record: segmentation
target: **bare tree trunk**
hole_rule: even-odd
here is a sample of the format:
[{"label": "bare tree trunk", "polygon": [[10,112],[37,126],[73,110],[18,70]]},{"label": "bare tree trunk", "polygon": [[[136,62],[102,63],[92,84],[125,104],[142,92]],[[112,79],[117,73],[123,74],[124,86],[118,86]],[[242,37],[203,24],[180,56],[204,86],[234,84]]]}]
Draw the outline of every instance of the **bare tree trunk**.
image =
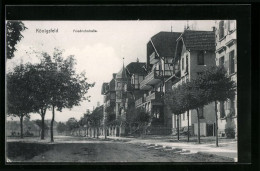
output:
[{"label": "bare tree trunk", "polygon": [[188,123],[188,143],[189,141],[190,134],[189,127],[189,110],[187,111]]},{"label": "bare tree trunk", "polygon": [[23,119],[24,115],[21,115],[20,118],[20,138],[23,139]]},{"label": "bare tree trunk", "polygon": [[107,128],[105,124],[104,130],[105,132],[104,131],[105,137],[106,140],[107,138]]},{"label": "bare tree trunk", "polygon": [[216,147],[218,147],[218,121],[217,108],[217,101],[215,101],[215,129],[216,143]]},{"label": "bare tree trunk", "polygon": [[98,128],[97,126],[96,131],[97,136],[95,137],[99,138],[99,126]]},{"label": "bare tree trunk", "polygon": [[198,142],[200,145],[200,122],[199,113],[199,109],[198,108],[196,109],[197,111],[198,125]]},{"label": "bare tree trunk", "polygon": [[178,140],[179,142],[179,115],[177,115],[177,130]]},{"label": "bare tree trunk", "polygon": [[53,126],[55,114],[55,106],[51,106],[53,107],[52,110],[52,117],[50,129],[51,137],[51,142],[54,142],[53,133]]},{"label": "bare tree trunk", "polygon": [[42,113],[41,116],[41,120],[42,118],[41,123],[41,140],[44,140],[44,135],[45,137],[44,133],[45,135],[45,127],[44,122],[45,114]]}]

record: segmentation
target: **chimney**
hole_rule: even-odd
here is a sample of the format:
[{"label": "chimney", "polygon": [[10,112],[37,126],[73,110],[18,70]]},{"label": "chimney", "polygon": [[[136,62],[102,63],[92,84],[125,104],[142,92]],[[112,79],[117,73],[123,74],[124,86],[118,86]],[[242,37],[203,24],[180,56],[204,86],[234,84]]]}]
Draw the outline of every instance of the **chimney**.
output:
[{"label": "chimney", "polygon": [[113,79],[117,78],[116,77],[116,73],[113,73]]},{"label": "chimney", "polygon": [[216,27],[213,26],[212,29],[214,33],[216,31]]}]

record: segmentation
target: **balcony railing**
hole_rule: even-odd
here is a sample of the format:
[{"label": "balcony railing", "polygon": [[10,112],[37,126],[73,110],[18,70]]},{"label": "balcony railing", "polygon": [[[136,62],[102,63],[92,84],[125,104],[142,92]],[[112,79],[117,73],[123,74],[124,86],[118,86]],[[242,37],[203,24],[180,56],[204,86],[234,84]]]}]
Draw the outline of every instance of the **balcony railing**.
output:
[{"label": "balcony railing", "polygon": [[154,64],[158,62],[159,60],[159,58],[155,52],[153,52],[150,56],[150,64]]},{"label": "balcony railing", "polygon": [[138,106],[142,104],[143,102],[143,97],[139,98],[139,99],[135,101],[135,106]]},{"label": "balcony railing", "polygon": [[148,96],[146,97],[146,101],[152,101],[161,102],[163,100],[162,96],[163,98],[163,93],[161,92],[154,92],[152,93]]},{"label": "balcony railing", "polygon": [[159,70],[155,70],[155,71],[150,72],[140,84],[140,89],[144,90],[148,90],[152,87],[150,86],[153,85],[157,84],[161,81],[162,75],[161,77],[160,72]]}]

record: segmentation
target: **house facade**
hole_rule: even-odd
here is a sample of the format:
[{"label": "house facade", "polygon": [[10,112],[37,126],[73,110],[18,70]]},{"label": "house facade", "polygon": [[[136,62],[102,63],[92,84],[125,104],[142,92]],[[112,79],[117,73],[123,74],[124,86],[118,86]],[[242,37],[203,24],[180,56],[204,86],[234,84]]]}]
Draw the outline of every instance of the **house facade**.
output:
[{"label": "house facade", "polygon": [[165,81],[172,75],[173,69],[172,62],[175,52],[176,40],[180,35],[182,33],[170,32],[160,32],[155,35],[148,41],[147,46],[147,57],[146,68],[147,74],[144,79],[140,84],[140,89],[143,90],[143,96],[137,99],[135,103],[136,108],[142,107],[152,116],[152,120],[149,129],[148,133],[153,134],[170,134],[171,132],[171,116],[171,112],[165,107],[164,102],[164,95],[170,88],[170,83]]},{"label": "house facade", "polygon": [[[215,24],[216,32],[215,30],[216,42],[216,65],[219,66],[223,66],[226,70],[230,78],[237,83],[237,44],[236,21],[234,20],[219,20],[221,21],[216,21],[216,26]],[[234,129],[237,134],[237,94],[233,99],[229,99],[226,101],[218,102],[217,108],[218,112],[218,130],[219,136],[226,136],[225,130],[226,128],[230,128]]]},{"label": "house facade", "polygon": [[[172,84],[172,89],[176,88],[180,85],[195,78],[208,67],[216,65],[215,58],[215,35],[214,31],[203,31],[185,30],[177,40],[175,55],[173,62],[174,70],[174,74],[171,78]],[[177,122],[179,121],[180,130],[187,129],[188,125],[191,131],[191,134],[196,135],[198,134],[197,129],[198,125],[197,110],[190,110],[188,116],[186,112],[180,115],[172,115],[172,122],[173,134],[175,134],[177,129]],[[214,103],[202,107],[204,108],[199,109],[200,117],[200,135],[205,136],[213,136],[215,127],[214,108]],[[188,118],[189,116],[189,126],[188,124]]]},{"label": "house facade", "polygon": [[142,94],[142,90],[140,90],[140,83],[144,78],[146,73],[144,69],[146,63],[139,62],[137,59],[137,62],[133,62],[127,65],[125,68],[124,64],[122,68],[117,74],[113,74],[113,78],[110,83],[103,83],[102,89],[102,93],[104,96],[104,116],[106,116],[108,111],[107,108],[111,114],[111,112],[115,114],[115,120],[123,123],[116,124],[112,124],[108,126],[107,133],[108,136],[122,136],[128,134],[128,130],[124,124],[124,122],[127,118],[127,110],[131,107],[135,107],[134,104],[136,98],[139,98],[140,94]]}]

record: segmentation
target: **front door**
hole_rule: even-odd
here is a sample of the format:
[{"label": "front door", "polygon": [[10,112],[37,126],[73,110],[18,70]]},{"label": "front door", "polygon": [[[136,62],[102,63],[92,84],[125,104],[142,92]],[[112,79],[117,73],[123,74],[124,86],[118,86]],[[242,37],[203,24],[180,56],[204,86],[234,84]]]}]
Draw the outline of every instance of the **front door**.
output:
[{"label": "front door", "polygon": [[213,124],[207,124],[207,136],[213,136]]}]

